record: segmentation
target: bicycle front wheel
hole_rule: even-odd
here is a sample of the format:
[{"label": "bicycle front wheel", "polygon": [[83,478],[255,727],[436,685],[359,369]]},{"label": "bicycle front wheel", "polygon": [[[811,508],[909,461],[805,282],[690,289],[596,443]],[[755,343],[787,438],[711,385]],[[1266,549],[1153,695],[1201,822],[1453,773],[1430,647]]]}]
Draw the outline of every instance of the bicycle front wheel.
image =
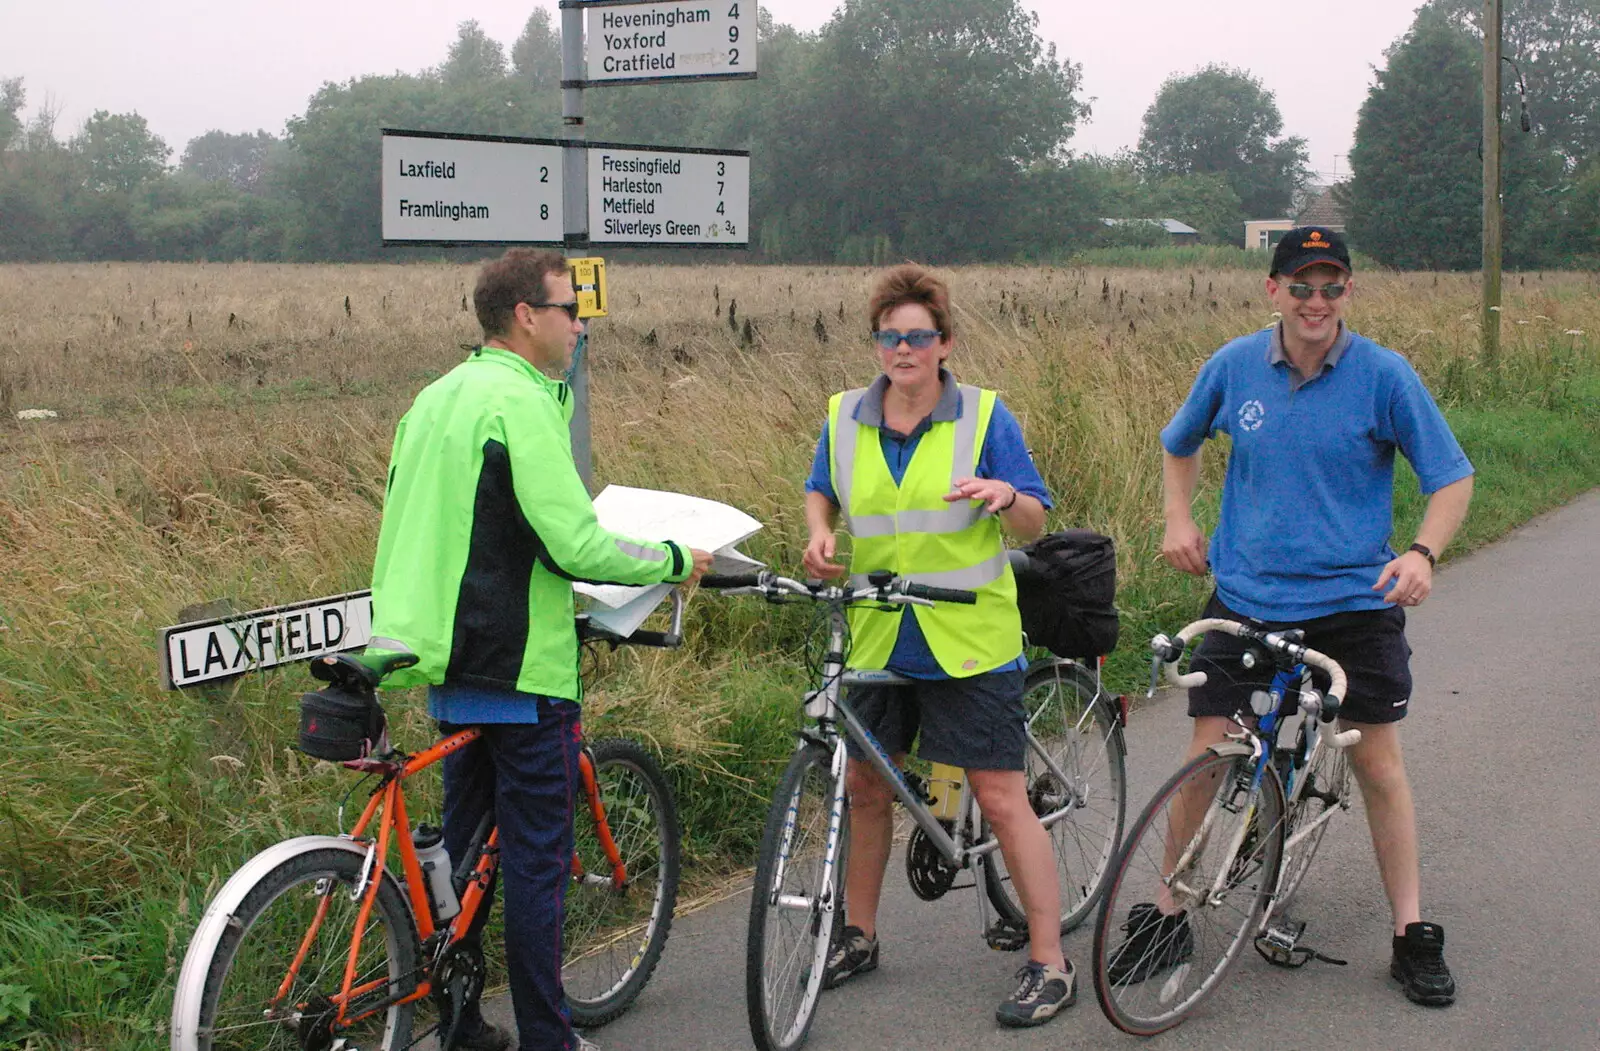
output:
[{"label": "bicycle front wheel", "polygon": [[[660,959],[670,932],[680,876],[681,836],[673,795],[658,762],[638,744],[624,739],[601,739],[590,746],[597,791],[605,814],[604,824],[583,797],[574,821],[575,863],[566,898],[562,979],[573,1023],[583,1027],[597,1027],[622,1015],[639,995]],[[617,850],[615,863],[604,842],[608,835]]]},{"label": "bicycle front wheel", "polygon": [[[420,948],[409,904],[394,879],[383,872],[372,912],[362,921],[365,855],[345,849],[311,846],[268,869],[240,899],[215,945],[192,944],[180,977],[172,1030],[173,1051],[255,1051],[330,1046],[341,1037],[345,1046],[400,1051],[410,1045],[413,1005],[392,1002],[413,991],[421,978]],[[362,936],[349,998],[343,996],[346,967],[358,925]],[[334,1032],[342,1002],[348,1025]]]},{"label": "bicycle front wheel", "polygon": [[760,1051],[784,1051],[802,1044],[813,1020],[829,945],[843,907],[845,813],[842,775],[833,776],[831,752],[818,745],[806,745],[794,754],[781,780],[766,821],[755,876],[747,940],[746,985],[748,1019],[753,1040]]},{"label": "bicycle front wheel", "polygon": [[1219,755],[1209,750],[1182,767],[1156,795],[1134,825],[1118,857],[1096,927],[1093,951],[1093,980],[1104,1014],[1119,1029],[1137,1035],[1153,1035],[1177,1025],[1214,992],[1242,949],[1257,933],[1276,882],[1283,840],[1283,799],[1280,785],[1270,770],[1252,790],[1253,760],[1248,756]]},{"label": "bicycle front wheel", "polygon": [[[1285,848],[1274,908],[1281,915],[1299,888],[1331,820],[1318,820],[1334,807],[1348,807],[1350,788],[1349,765],[1344,750],[1334,747],[1325,737],[1334,728],[1324,727],[1324,734],[1309,762],[1296,772],[1295,802],[1289,806],[1285,824]],[[1310,829],[1298,842],[1293,839],[1303,829]]]},{"label": "bicycle front wheel", "polygon": [[[1067,810],[1048,825],[1059,885],[1062,934],[1077,928],[1090,914],[1108,880],[1124,826],[1126,789],[1125,743],[1112,698],[1102,693],[1078,665],[1055,663],[1032,671],[1025,684],[1024,703],[1029,716],[1029,749],[1026,759],[1027,792],[1034,812],[1044,819]],[[1026,929],[1026,915],[1002,856],[996,851],[985,869],[985,889],[999,916],[1016,929]]]}]

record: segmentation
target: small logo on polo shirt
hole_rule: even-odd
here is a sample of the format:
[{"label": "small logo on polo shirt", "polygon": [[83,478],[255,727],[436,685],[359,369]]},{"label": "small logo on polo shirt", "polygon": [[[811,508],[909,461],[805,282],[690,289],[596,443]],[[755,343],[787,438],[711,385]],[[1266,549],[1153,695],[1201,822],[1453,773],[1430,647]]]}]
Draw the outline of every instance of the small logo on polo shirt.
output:
[{"label": "small logo on polo shirt", "polygon": [[1241,429],[1245,431],[1256,431],[1265,423],[1266,411],[1264,404],[1259,400],[1253,399],[1244,403],[1239,410],[1238,418]]},{"label": "small logo on polo shirt", "polygon": [[973,670],[977,668],[979,662],[975,659],[969,659],[962,664],[963,670]]}]

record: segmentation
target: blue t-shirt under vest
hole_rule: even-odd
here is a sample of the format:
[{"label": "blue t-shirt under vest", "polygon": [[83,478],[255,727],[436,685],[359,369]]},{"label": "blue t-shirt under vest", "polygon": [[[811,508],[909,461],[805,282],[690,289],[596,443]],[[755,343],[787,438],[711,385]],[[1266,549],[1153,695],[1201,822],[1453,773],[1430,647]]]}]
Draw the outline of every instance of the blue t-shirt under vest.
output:
[{"label": "blue t-shirt under vest", "polygon": [[1338,349],[1318,375],[1304,380],[1282,356],[1276,327],[1234,340],[1217,351],[1202,368],[1185,402],[1161,434],[1162,446],[1174,456],[1193,456],[1207,438],[1223,432],[1232,440],[1218,523],[1210,542],[1209,556],[1219,596],[1228,607],[1263,621],[1300,621],[1344,611],[1383,608],[1383,592],[1372,590],[1385,564],[1392,559],[1394,453],[1401,451],[1418,475],[1423,493],[1430,494],[1473,473],[1471,465],[1416,371],[1397,353],[1345,329]]}]

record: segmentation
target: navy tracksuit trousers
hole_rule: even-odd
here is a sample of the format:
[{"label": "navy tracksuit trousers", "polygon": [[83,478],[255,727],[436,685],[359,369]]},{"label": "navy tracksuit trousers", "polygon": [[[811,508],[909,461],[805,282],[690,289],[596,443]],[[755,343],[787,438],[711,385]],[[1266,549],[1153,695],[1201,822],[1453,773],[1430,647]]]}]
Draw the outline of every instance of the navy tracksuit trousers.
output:
[{"label": "navy tracksuit trousers", "polygon": [[[521,1051],[570,1051],[577,1046],[561,983],[562,929],[565,895],[573,852],[572,814],[581,782],[579,708],[575,702],[539,697],[537,724],[480,724],[483,737],[444,759],[444,838],[454,864],[463,856],[483,814],[491,809],[496,815],[500,849],[499,881],[502,892],[507,965]],[[486,904],[477,914],[470,936],[477,939],[490,911]],[[441,730],[450,734],[466,727],[441,722]],[[469,1027],[478,1020],[470,1015],[464,1020]]]}]

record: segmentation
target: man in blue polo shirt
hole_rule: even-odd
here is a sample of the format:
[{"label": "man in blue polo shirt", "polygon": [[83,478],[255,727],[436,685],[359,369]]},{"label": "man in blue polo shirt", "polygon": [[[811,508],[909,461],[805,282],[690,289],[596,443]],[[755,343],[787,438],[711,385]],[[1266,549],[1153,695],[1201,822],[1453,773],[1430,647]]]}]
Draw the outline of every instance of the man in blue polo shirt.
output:
[{"label": "man in blue polo shirt", "polygon": [[[1163,432],[1165,517],[1163,556],[1176,568],[1198,576],[1213,571],[1217,586],[1204,614],[1278,628],[1304,628],[1307,644],[1338,660],[1350,679],[1342,720],[1363,732],[1348,754],[1364,799],[1380,873],[1394,915],[1392,975],[1413,1002],[1440,1007],[1454,1001],[1455,983],[1443,959],[1443,929],[1422,921],[1415,813],[1398,734],[1412,691],[1404,608],[1422,604],[1431,591],[1435,561],[1465,517],[1472,491],[1473,469],[1418,375],[1402,356],[1352,332],[1342,321],[1354,284],[1349,253],[1339,233],[1306,226],[1287,232],[1275,251],[1265,289],[1281,320],[1276,326],[1228,343],[1203,366],[1185,402]],[[1266,684],[1246,681],[1235,636],[1209,633],[1195,656],[1195,670],[1208,670],[1210,683],[1190,691],[1191,757],[1224,739],[1234,713],[1249,709],[1249,694]],[[1202,444],[1220,432],[1232,441],[1218,526],[1209,543],[1190,515]],[[1112,970],[1154,972],[1178,959],[1143,958],[1133,942],[1162,943],[1165,956],[1182,957],[1192,945],[1183,917],[1158,903],[1160,922],[1130,928],[1130,945]],[[1411,464],[1429,501],[1414,543],[1398,555],[1391,547],[1394,456],[1398,450]]]}]

